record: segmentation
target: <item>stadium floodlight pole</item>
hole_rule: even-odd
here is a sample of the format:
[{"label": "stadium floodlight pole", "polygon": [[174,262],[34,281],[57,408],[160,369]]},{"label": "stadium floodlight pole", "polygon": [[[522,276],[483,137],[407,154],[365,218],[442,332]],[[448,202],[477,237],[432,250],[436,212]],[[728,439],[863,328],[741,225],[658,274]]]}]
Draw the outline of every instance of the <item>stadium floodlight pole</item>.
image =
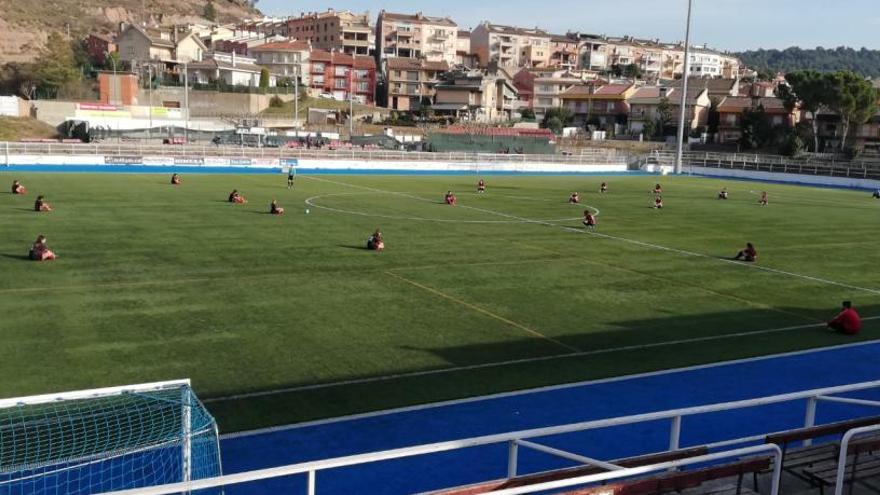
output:
[{"label": "stadium floodlight pole", "polygon": [[[299,96],[299,81],[301,69],[301,60],[298,60],[295,66],[294,85],[294,111],[293,120],[294,130],[298,131],[298,127],[299,103],[298,104]],[[301,52],[297,54],[298,59],[301,55]]]},{"label": "stadium floodlight pole", "polygon": [[152,117],[152,107],[153,103],[152,88],[152,65],[148,65],[148,95],[149,93],[148,112],[149,123],[148,136],[149,140],[152,141],[152,130],[153,126]]},{"label": "stadium floodlight pole", "polygon": [[683,150],[684,133],[685,129],[685,121],[687,110],[687,100],[688,84],[690,68],[690,35],[692,14],[693,0],[688,0],[687,19],[684,52],[684,63],[682,79],[682,89],[680,115],[677,137],[676,158],[674,167],[674,171],[677,175],[682,173]]},{"label": "stadium floodlight pole", "polygon": [[183,62],[184,72],[184,92],[185,108],[186,116],[185,114],[184,137],[184,143],[189,146],[188,135],[188,129],[190,122],[190,118],[189,114],[190,110],[189,103],[188,73],[187,67],[187,62]]}]

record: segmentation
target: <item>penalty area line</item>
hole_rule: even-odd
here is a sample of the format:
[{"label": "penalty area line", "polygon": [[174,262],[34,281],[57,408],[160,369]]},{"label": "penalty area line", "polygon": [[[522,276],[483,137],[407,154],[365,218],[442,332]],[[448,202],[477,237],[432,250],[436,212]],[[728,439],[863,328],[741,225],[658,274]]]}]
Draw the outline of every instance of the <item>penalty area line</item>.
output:
[{"label": "penalty area line", "polygon": [[[543,356],[427,370],[392,374],[387,375],[330,382],[260,391],[203,399],[203,403],[214,403],[280,395],[347,386],[368,384],[403,379],[487,369],[565,359],[586,357],[632,351],[731,339],[750,336],[763,335],[823,327],[825,323],[810,324],[710,336],[616,347]],[[862,321],[880,320],[880,316],[862,318]]]}]

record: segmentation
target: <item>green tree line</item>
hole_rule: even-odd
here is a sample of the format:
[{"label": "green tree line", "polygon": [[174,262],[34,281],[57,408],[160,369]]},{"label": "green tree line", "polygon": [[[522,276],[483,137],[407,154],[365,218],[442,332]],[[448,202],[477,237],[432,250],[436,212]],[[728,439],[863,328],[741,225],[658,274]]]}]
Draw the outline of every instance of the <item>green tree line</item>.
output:
[{"label": "green tree line", "polygon": [[863,48],[857,50],[849,47],[804,49],[797,47],[792,47],[784,50],[770,49],[761,49],[742,52],[737,54],[746,66],[762,71],[787,72],[799,70],[813,70],[821,72],[833,72],[845,70],[861,74],[870,77],[880,77],[880,50],[874,50]]}]

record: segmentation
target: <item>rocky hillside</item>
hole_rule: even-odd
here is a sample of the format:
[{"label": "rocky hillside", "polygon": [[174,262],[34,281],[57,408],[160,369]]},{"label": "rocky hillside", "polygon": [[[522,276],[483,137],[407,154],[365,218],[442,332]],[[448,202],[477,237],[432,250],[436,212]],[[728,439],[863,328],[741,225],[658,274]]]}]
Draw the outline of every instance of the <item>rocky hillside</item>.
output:
[{"label": "rocky hillside", "polygon": [[[36,55],[49,33],[55,31],[66,33],[69,25],[71,37],[81,37],[92,32],[106,34],[115,32],[120,22],[143,22],[180,23],[193,22],[210,23],[201,17],[207,0],[93,0],[89,1],[75,0],[0,0],[0,64],[13,61],[29,61]],[[260,12],[245,0],[213,0],[217,15],[217,22],[227,22],[260,16]]]}]

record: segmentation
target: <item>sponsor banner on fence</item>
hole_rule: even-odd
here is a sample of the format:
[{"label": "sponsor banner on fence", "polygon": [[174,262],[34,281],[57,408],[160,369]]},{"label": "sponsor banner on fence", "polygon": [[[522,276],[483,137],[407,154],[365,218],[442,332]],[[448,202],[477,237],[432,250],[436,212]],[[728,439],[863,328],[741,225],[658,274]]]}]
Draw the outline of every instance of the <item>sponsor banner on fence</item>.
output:
[{"label": "sponsor banner on fence", "polygon": [[206,160],[202,157],[174,157],[174,164],[179,165],[204,165]]},{"label": "sponsor banner on fence", "polygon": [[257,167],[279,167],[279,159],[275,158],[255,158],[251,160],[252,166]]},{"label": "sponsor banner on fence", "polygon": [[104,156],[104,163],[108,165],[112,165],[143,164],[143,156],[115,155],[117,156]]},{"label": "sponsor banner on fence", "polygon": [[169,157],[149,156],[145,156],[142,163],[145,165],[158,166],[170,166],[175,164],[175,160],[173,158]]},{"label": "sponsor banner on fence", "polygon": [[232,166],[252,166],[252,159],[248,158],[228,158],[228,164]]},{"label": "sponsor banner on fence", "polygon": [[286,159],[280,159],[280,165],[283,167],[296,167],[298,164],[298,159],[288,159],[284,158]]}]

